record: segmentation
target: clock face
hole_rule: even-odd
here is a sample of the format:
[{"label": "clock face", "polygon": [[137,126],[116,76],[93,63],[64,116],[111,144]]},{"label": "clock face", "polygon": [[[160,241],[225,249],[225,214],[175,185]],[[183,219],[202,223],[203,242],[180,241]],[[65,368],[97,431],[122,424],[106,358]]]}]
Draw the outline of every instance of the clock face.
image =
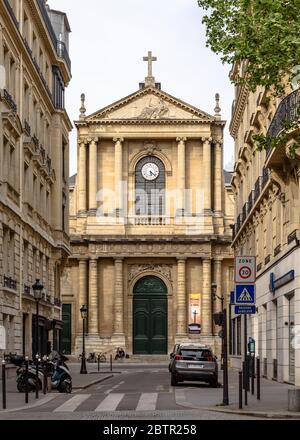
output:
[{"label": "clock face", "polygon": [[149,162],[145,164],[142,169],[142,174],[145,179],[151,181],[156,180],[159,175],[159,170],[158,166],[154,163],[153,162]]}]

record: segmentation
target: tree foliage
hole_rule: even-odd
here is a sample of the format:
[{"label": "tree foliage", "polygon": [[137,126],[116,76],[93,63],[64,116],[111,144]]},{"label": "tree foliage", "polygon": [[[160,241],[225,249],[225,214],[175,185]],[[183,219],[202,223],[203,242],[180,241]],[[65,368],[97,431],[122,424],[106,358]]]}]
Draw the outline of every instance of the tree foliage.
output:
[{"label": "tree foliage", "polygon": [[239,75],[233,80],[237,84],[243,84],[253,91],[260,85],[273,90],[278,96],[283,92],[282,77],[290,79],[295,75],[293,68],[300,64],[300,0],[198,0],[198,4],[206,11],[202,22],[206,25],[207,44],[215,53],[220,54],[223,62],[231,64],[247,60],[246,75]]}]

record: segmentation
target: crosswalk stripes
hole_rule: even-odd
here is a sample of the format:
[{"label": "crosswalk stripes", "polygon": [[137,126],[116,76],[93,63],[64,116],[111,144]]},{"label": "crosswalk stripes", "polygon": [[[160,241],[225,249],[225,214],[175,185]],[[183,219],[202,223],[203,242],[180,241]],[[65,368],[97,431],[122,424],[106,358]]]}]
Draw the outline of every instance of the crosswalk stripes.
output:
[{"label": "crosswalk stripes", "polygon": [[143,393],[140,398],[137,406],[136,411],[155,410],[158,397],[158,393]]},{"label": "crosswalk stripes", "polygon": [[91,396],[90,394],[79,394],[74,396],[64,403],[54,410],[54,412],[74,412],[78,407],[81,404]]},{"label": "crosswalk stripes", "polygon": [[98,406],[95,410],[95,412],[109,411],[113,411],[116,410],[117,407],[123,398],[125,394],[120,394],[117,393],[113,394],[109,394]]},{"label": "crosswalk stripes", "polygon": [[[54,405],[54,401],[50,406],[46,405],[42,410],[42,412],[47,411],[57,413],[94,412],[104,412],[130,410],[133,411],[153,411],[165,408],[171,408],[176,409],[177,405],[177,398],[174,393],[167,392],[123,393],[117,393],[117,389],[113,390],[109,390],[110,394],[102,393],[101,395],[89,394],[76,394],[69,397],[65,396],[66,400],[64,402],[61,400]],[[62,398],[63,396],[58,396]]]}]

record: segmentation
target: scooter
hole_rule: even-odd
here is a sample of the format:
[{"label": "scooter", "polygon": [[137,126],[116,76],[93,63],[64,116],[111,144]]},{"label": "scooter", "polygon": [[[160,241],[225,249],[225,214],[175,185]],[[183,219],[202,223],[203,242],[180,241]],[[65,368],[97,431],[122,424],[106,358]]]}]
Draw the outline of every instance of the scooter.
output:
[{"label": "scooter", "polygon": [[50,353],[49,358],[51,363],[53,367],[53,373],[51,377],[51,384],[53,389],[57,389],[61,393],[72,393],[72,378],[68,367],[65,362],[69,359],[67,357],[58,353],[54,351]]},{"label": "scooter", "polygon": [[[56,352],[52,352],[49,357],[50,360],[47,364],[47,370],[46,375],[51,377],[51,388],[56,389],[61,393],[72,393],[72,379],[68,368],[65,362],[68,358]],[[17,387],[18,391],[24,393],[26,390],[26,378],[25,359],[21,356],[14,356],[10,358],[10,362],[17,366],[18,366],[17,373]],[[36,365],[30,362],[28,366],[28,392],[36,390]],[[41,391],[44,381],[45,370],[41,364],[38,368],[38,386]]]}]

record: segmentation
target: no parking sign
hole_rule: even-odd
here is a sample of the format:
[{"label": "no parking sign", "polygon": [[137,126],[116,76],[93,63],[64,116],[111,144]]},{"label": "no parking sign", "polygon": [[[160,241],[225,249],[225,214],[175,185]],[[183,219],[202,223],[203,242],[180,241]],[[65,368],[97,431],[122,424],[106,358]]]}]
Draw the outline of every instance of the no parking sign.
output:
[{"label": "no parking sign", "polygon": [[255,283],[256,279],[256,257],[252,256],[239,256],[235,257],[235,283],[242,284]]}]

